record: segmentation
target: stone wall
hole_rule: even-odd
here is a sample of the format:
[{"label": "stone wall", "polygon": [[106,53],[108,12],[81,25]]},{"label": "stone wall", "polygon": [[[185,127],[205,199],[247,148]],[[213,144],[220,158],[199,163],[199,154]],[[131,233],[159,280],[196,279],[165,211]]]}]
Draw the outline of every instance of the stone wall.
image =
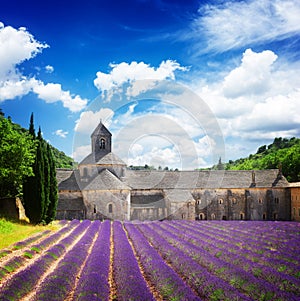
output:
[{"label": "stone wall", "polygon": [[1,198],[0,201],[0,216],[13,219],[22,220],[29,222],[29,219],[26,217],[25,210],[20,199],[18,198]]},{"label": "stone wall", "polygon": [[86,218],[90,220],[108,218],[106,219],[126,220],[130,220],[130,190],[89,190],[82,192],[85,205],[87,211]]},{"label": "stone wall", "polygon": [[284,188],[274,188],[270,189],[262,188],[250,188],[248,189],[198,189],[193,191],[193,196],[196,202],[196,219],[215,220],[279,220],[290,220],[290,199],[288,190]]}]

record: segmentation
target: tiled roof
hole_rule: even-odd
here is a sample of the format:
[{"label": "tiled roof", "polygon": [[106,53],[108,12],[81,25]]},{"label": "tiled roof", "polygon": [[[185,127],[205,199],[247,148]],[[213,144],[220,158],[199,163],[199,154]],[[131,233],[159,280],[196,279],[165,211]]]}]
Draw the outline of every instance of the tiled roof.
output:
[{"label": "tiled roof", "polygon": [[58,168],[60,169],[56,169],[56,175],[57,183],[59,184],[63,181],[70,177],[73,172],[73,170],[71,169],[66,169]]},{"label": "tiled roof", "polygon": [[126,163],[123,161],[117,156],[114,153],[110,152],[104,156],[97,162],[95,161],[95,157],[93,153],[90,154],[85,158],[81,161],[79,165],[88,165],[92,164],[101,165],[122,165],[126,166]]},{"label": "tiled roof", "polygon": [[[252,181],[252,171],[238,171],[234,170],[226,171],[222,170],[210,171],[143,171],[127,170],[124,181],[126,184],[134,189],[149,189],[153,188],[160,189],[184,189],[207,188],[215,188],[213,189],[222,188],[247,188],[251,187]],[[285,178],[278,180],[277,179],[278,170],[257,170],[255,173],[255,179],[256,187],[266,188],[269,187],[287,187],[290,185]]]},{"label": "tiled roof", "polygon": [[101,121],[100,122],[91,135],[92,136],[98,136],[100,132],[101,133],[105,132],[103,133],[108,134],[111,136],[112,135],[109,130],[105,127]]},{"label": "tiled roof", "polygon": [[120,190],[125,189],[125,190],[132,189],[121,181],[107,169],[104,169],[89,183],[85,186],[84,190],[116,190],[114,189]]},{"label": "tiled roof", "polygon": [[73,170],[67,172],[67,171],[58,170],[56,171],[57,177],[61,179],[61,181],[58,181],[58,189],[60,190],[79,191],[80,189],[78,183],[78,177],[75,176],[78,175],[78,170],[73,171]]}]

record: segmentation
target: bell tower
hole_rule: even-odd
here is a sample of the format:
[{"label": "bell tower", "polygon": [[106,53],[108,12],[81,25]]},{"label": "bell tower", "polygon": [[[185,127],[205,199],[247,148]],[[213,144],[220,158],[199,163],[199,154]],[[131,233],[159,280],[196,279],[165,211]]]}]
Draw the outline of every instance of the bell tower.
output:
[{"label": "bell tower", "polygon": [[92,150],[95,160],[95,162],[97,162],[103,157],[107,154],[111,152],[111,137],[112,135],[109,131],[103,124],[101,120],[99,124],[94,131],[91,136]]}]

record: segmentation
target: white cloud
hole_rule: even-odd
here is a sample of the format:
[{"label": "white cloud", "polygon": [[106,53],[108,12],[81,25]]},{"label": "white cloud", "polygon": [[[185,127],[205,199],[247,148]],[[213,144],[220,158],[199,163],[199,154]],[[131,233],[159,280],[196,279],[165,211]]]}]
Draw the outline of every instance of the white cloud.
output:
[{"label": "white cloud", "polygon": [[[220,2],[220,4],[206,5],[201,7],[199,11],[199,17],[196,18],[192,26],[192,33],[185,33],[185,37],[202,39],[203,34],[207,40],[207,46],[205,51],[224,51],[260,43],[271,42],[275,40],[281,40],[300,32],[300,24],[299,20],[300,10],[300,2],[297,0],[289,0],[285,1],[277,0],[251,0],[247,1],[234,1]],[[197,44],[198,49],[203,52],[203,40],[201,45]]]},{"label": "white cloud", "polygon": [[54,102],[61,101],[62,102],[64,107],[69,109],[72,112],[77,112],[82,110],[86,105],[88,100],[87,99],[83,99],[78,95],[71,95],[70,91],[64,91],[61,86],[60,84],[56,84],[52,83],[44,84],[43,82],[39,81],[38,81],[36,85],[32,87],[34,93],[35,92],[38,96],[38,97],[48,103],[52,103]]},{"label": "white cloud", "polygon": [[[240,65],[230,71],[221,81],[193,87],[212,110],[217,117],[225,139],[228,159],[236,159],[248,154],[250,146],[255,150],[262,143],[264,144],[276,137],[285,137],[300,136],[300,129],[299,110],[300,104],[300,79],[298,75],[300,70],[299,63],[290,64],[279,57],[272,51],[264,51],[256,53],[248,49],[243,55]],[[228,144],[235,144],[235,147],[232,146],[228,147]],[[245,144],[247,147],[248,152],[245,153]],[[276,65],[274,63],[277,58]]]},{"label": "white cloud", "polygon": [[244,52],[241,65],[233,70],[225,77],[223,90],[226,97],[235,98],[241,96],[256,94],[261,94],[269,90],[270,86],[271,76],[271,67],[277,58],[273,51],[267,50],[260,53],[253,52],[251,49],[248,49]]},{"label": "white cloud", "polygon": [[96,128],[100,121],[101,120],[107,126],[108,126],[114,113],[111,109],[107,108],[101,108],[100,110],[96,112],[90,111],[86,111],[81,113],[80,118],[76,121],[75,130],[76,132],[90,135],[95,128]]},{"label": "white cloud", "polygon": [[68,134],[68,132],[66,131],[61,130],[63,129],[59,129],[55,131],[54,134],[62,138],[66,138]]},{"label": "white cloud", "polygon": [[137,81],[141,81],[145,80],[145,86],[140,84],[127,90],[131,95],[138,95],[141,91],[145,91],[148,87],[152,80],[156,80],[175,79],[175,71],[178,70],[184,71],[188,69],[179,65],[176,61],[169,60],[165,61],[162,61],[160,65],[156,68],[142,62],[136,62],[134,61],[129,64],[125,62],[118,64],[110,64],[111,69],[110,73],[104,73],[99,70],[96,74],[97,78],[93,81],[98,90],[102,92],[103,97],[108,96],[113,91],[117,89],[125,83],[132,84]]},{"label": "white cloud", "polygon": [[[63,90],[60,84],[50,83],[46,84],[39,80],[33,77],[28,77],[21,73],[18,67],[21,63],[32,58],[39,53],[45,48],[49,47],[47,44],[38,42],[26,29],[22,27],[18,29],[0,23],[0,102],[18,97],[21,97],[31,92],[37,93],[38,97],[48,103],[60,101],[62,102],[64,107],[69,109],[72,112],[77,112],[83,109],[89,100],[81,98],[79,95],[73,95],[68,91]],[[51,72],[55,69],[49,65],[45,67],[48,72]]]},{"label": "white cloud", "polygon": [[54,72],[54,67],[50,65],[46,65],[48,66],[45,66],[45,69],[47,73],[51,73]]},{"label": "white cloud", "polygon": [[75,161],[80,162],[89,154],[91,153],[91,146],[89,143],[88,145],[84,145],[76,147],[73,152],[72,157]]},{"label": "white cloud", "polygon": [[26,60],[33,58],[36,54],[41,52],[45,48],[49,47],[47,44],[41,43],[35,40],[33,36],[24,28],[16,29],[10,26],[5,26],[2,22],[2,26],[0,26],[0,79],[6,78],[10,73],[15,73],[15,66],[18,65]]}]

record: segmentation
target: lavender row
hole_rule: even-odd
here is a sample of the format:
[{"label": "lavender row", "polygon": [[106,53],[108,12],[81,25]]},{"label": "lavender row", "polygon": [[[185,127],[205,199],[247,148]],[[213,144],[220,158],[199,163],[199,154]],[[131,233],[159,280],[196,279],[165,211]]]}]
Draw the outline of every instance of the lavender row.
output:
[{"label": "lavender row", "polygon": [[225,301],[233,300],[237,301],[246,300],[253,300],[241,293],[226,282],[210,273],[182,251],[168,243],[168,241],[151,228],[148,224],[138,224],[138,227],[145,236],[177,273],[181,275],[188,283],[199,295],[199,296],[205,300],[227,300]]},{"label": "lavender row", "polygon": [[[264,277],[257,278],[258,274],[254,276],[251,270],[248,272],[242,267],[246,264],[243,262],[242,266],[236,266],[230,262],[230,257],[232,260],[232,254],[226,254],[226,249],[221,253],[228,257],[228,261],[219,258],[220,256],[213,255],[206,251],[203,246],[197,246],[190,242],[189,239],[183,239],[178,234],[178,229],[174,228],[169,224],[161,223],[163,224],[153,224],[153,227],[168,237],[168,240],[171,244],[176,245],[186,254],[195,260],[210,271],[229,283],[233,286],[242,291],[251,297],[259,300],[266,297],[279,300],[294,300],[295,296],[298,292],[298,283],[290,276],[283,277],[280,273],[261,266]],[[285,286],[280,289],[279,283],[283,283],[286,282]],[[285,292],[285,290],[292,292],[293,293]],[[187,238],[190,235],[186,234]]]},{"label": "lavender row", "polygon": [[0,280],[1,280],[8,274],[12,272],[13,272],[19,268],[23,265],[25,264],[26,260],[27,259],[23,256],[16,256],[6,262],[4,266],[0,268]]},{"label": "lavender row", "polygon": [[146,239],[141,233],[140,231],[136,229],[134,225],[130,223],[125,223],[125,227],[132,241],[140,260],[144,270],[150,281],[160,293],[164,300],[201,300],[173,269],[169,267],[154,248],[150,246],[150,245]]},{"label": "lavender row", "polygon": [[[300,278],[299,268],[296,267],[299,262],[296,255],[295,257],[291,251],[290,252],[291,246],[290,245],[286,246],[284,250],[279,250],[270,248],[260,247],[258,243],[251,240],[251,235],[249,232],[248,238],[244,239],[233,233],[228,237],[220,235],[212,231],[210,231],[206,228],[207,223],[203,223],[201,228],[194,224],[190,224],[184,223],[180,224],[177,222],[171,222],[176,225],[180,228],[185,228],[188,232],[192,232],[196,234],[201,235],[202,239],[206,236],[206,241],[208,241],[214,246],[218,246],[221,248],[231,249],[230,250],[235,253],[237,252],[240,253],[245,257],[251,259],[252,261],[259,262],[264,265],[275,268],[279,271],[286,268],[290,275]],[[299,243],[300,235],[295,247],[299,254]],[[242,253],[240,252],[241,248],[244,249]],[[267,236],[265,240],[268,240]]]},{"label": "lavender row", "polygon": [[93,247],[84,267],[80,278],[77,284],[74,295],[74,300],[83,301],[108,301],[110,292],[109,281],[110,255],[110,238],[111,230],[110,221],[104,221],[101,225],[98,236],[95,242]]},{"label": "lavender row", "polygon": [[73,288],[77,276],[84,262],[88,255],[88,251],[93,241],[95,236],[99,229],[100,222],[93,222],[81,238],[65,255],[53,272],[47,276],[41,284],[36,293],[36,300],[43,301],[52,301],[65,300],[68,295]]},{"label": "lavender row", "polygon": [[[202,230],[197,230],[184,224],[180,224],[176,222],[173,222],[168,225],[173,225],[177,230],[181,228],[182,237],[184,237],[183,231],[189,234],[189,240],[195,244],[200,241],[205,241],[205,249],[211,253],[223,254],[223,250],[225,250],[227,254],[229,250],[231,254],[230,262],[232,260],[232,256],[234,256],[234,261],[238,261],[237,265],[242,261],[244,261],[244,267],[250,266],[254,269],[266,269],[270,272],[274,273],[283,281],[285,280],[290,281],[290,276],[297,278],[300,278],[299,266],[299,262],[295,262],[294,260],[284,260],[280,258],[272,257],[272,251],[269,255],[262,252],[259,254],[253,251],[249,248],[240,248],[247,243],[236,238],[229,240],[220,240],[217,236],[213,237],[208,235],[205,226]],[[289,279],[284,279],[286,274]],[[298,281],[295,278],[294,281]],[[266,276],[265,272],[263,275]]]},{"label": "lavender row", "polygon": [[117,291],[117,300],[122,301],[148,301],[155,300],[147,285],[146,281],[143,277],[139,268],[138,263],[131,247],[121,223],[117,221],[113,223],[114,258],[113,261],[113,266],[114,280],[116,285]]},{"label": "lavender row", "polygon": [[0,300],[16,300],[20,299],[33,290],[40,278],[50,267],[54,262],[66,252],[67,247],[71,245],[75,238],[84,232],[91,222],[87,221],[83,221],[66,237],[60,243],[53,246],[49,249],[39,258],[22,270],[18,272],[0,288]]},{"label": "lavender row", "polygon": [[230,240],[234,241],[237,236],[240,241],[247,242],[247,244],[243,243],[243,247],[254,251],[256,250],[258,254],[267,252],[271,257],[276,257],[280,258],[285,257],[287,260],[292,257],[296,261],[300,261],[299,246],[299,236],[300,232],[298,223],[286,222],[259,222],[251,221],[251,223],[243,221],[243,222],[226,222],[217,221],[219,222],[208,223],[210,222],[199,223],[193,222],[192,226],[197,229],[204,227],[207,232],[214,236],[218,236],[223,239],[227,238]]},{"label": "lavender row", "polygon": [[37,240],[45,235],[49,234],[51,232],[50,230],[46,230],[36,235],[30,237],[17,243],[13,245],[13,249],[17,249],[18,250],[23,248],[27,246]]},{"label": "lavender row", "polygon": [[69,232],[77,226],[79,225],[80,221],[78,220],[74,220],[67,226],[69,227],[64,227],[60,229],[60,230],[49,236],[39,243],[32,246],[31,249],[33,251],[38,253],[42,250],[45,249],[57,241],[64,235]]}]

